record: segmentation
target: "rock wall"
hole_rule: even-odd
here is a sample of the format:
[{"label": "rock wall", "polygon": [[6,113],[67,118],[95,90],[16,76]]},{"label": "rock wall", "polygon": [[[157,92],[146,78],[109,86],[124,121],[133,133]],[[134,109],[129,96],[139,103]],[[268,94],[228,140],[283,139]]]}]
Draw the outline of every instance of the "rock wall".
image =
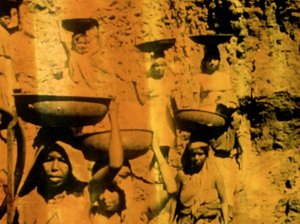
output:
[{"label": "rock wall", "polygon": [[[238,96],[241,101],[243,113],[247,114],[252,124],[252,136],[259,150],[286,148],[297,146],[297,139],[299,135],[297,129],[299,105],[299,40],[300,36],[299,27],[300,12],[298,0],[288,1],[229,0],[217,1],[197,0],[185,1],[181,0],[171,1],[113,1],[105,3],[96,1],[69,0],[65,1],[33,0],[26,0],[19,6],[20,31],[15,33],[13,37],[16,43],[17,61],[17,71],[24,90],[28,92],[43,92],[45,87],[51,83],[62,78],[67,58],[61,42],[62,37],[70,41],[70,34],[61,28],[61,19],[76,17],[89,17],[96,18],[100,25],[99,31],[94,34],[98,40],[96,44],[100,49],[94,62],[97,66],[98,72],[116,78],[118,92],[120,96],[126,96],[124,100],[136,100],[131,84],[133,80],[143,86],[146,72],[150,65],[151,54],[139,52],[135,45],[143,42],[169,38],[176,38],[176,45],[165,52],[177,89],[187,89],[191,78],[199,69],[199,64],[203,54],[202,45],[195,43],[188,38],[192,35],[198,35],[227,33],[235,34],[228,43],[219,45],[222,58],[222,69],[230,72]],[[252,110],[260,108],[258,114]]]},{"label": "rock wall", "polygon": [[[135,82],[142,90],[147,88],[145,81],[147,71],[151,64],[152,52],[140,52],[135,45],[149,41],[173,38],[177,39],[175,45],[164,53],[170,69],[169,74],[176,90],[183,91],[189,89],[193,76],[199,72],[200,62],[203,55],[203,46],[192,41],[189,37],[193,35],[220,34],[234,34],[228,43],[219,44],[221,55],[221,69],[230,73],[240,104],[240,111],[247,116],[251,124],[251,134],[257,155],[251,159],[248,180],[248,188],[237,199],[241,209],[237,215],[236,223],[296,223],[299,216],[299,200],[297,188],[299,180],[299,155],[298,151],[300,135],[300,105],[299,101],[300,95],[300,4],[299,0],[168,0],[146,0],[142,1],[126,0],[101,1],[96,0],[23,0],[18,8],[19,17],[14,16],[14,23],[19,25],[19,30],[12,35],[13,46],[15,50],[15,68],[23,92],[44,94],[55,93],[61,91],[72,92],[74,87],[67,82],[63,82],[68,57],[62,44],[62,38],[70,45],[72,33],[68,32],[61,27],[61,21],[66,18],[81,17],[95,18],[99,23],[99,29],[89,34],[94,38],[94,47],[98,50],[93,62],[96,72],[114,81],[109,89],[129,108],[139,104],[133,85]],[[187,133],[180,132],[179,153],[170,156],[171,164],[179,167],[179,154],[188,138]],[[36,132],[37,127],[27,125],[28,148]],[[94,94],[94,89],[78,89],[79,93]],[[132,118],[124,117],[125,122],[130,122]],[[258,186],[252,183],[262,183]]]}]

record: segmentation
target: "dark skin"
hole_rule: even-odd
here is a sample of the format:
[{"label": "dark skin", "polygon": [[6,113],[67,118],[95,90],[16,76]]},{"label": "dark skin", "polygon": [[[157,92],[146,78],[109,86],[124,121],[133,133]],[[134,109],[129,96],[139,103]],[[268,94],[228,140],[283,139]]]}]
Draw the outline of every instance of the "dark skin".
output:
[{"label": "dark skin", "polygon": [[[198,193],[198,188],[192,188],[185,180],[185,176],[191,176],[196,175],[201,171],[204,164],[208,156],[209,145],[199,142],[195,142],[190,144],[186,150],[189,150],[189,158],[190,156],[189,165],[191,168],[192,172],[186,174],[182,171],[179,173],[177,178],[180,185],[181,190],[180,195],[180,200],[182,204],[189,203]],[[223,181],[220,175],[216,174],[213,182],[213,186],[217,190],[221,205],[222,218],[223,224],[228,224],[228,204],[227,197],[225,193],[225,189]],[[219,212],[216,210],[212,210],[208,212],[206,211],[197,210],[194,215],[197,219],[202,218],[216,216]]]},{"label": "dark skin", "polygon": [[56,195],[60,194],[66,190],[66,185],[65,185],[70,177],[70,166],[67,162],[67,158],[62,154],[58,151],[53,150],[46,154],[43,159],[42,166],[43,175],[45,179],[44,180],[40,186],[39,184],[39,191],[43,196],[46,200],[48,200],[55,197]]},{"label": "dark skin", "polygon": [[110,105],[109,113],[109,117],[111,122],[111,136],[110,145],[108,151],[108,156],[109,160],[108,164],[97,171],[93,176],[91,180],[88,185],[91,199],[92,202],[96,201],[100,195],[104,192],[122,167],[124,159],[124,154],[121,141],[121,138],[117,121],[117,108],[115,100],[113,100]]},{"label": "dark skin", "polygon": [[[169,201],[172,200],[172,210],[173,208],[173,202],[176,203],[176,199],[177,189],[176,179],[174,173],[164,157],[160,149],[159,145],[159,141],[158,137],[154,133],[152,145],[152,150],[156,158],[156,163],[162,177],[164,185],[164,189],[159,191],[158,193],[147,198],[145,203],[140,205],[144,207],[138,207],[138,209],[135,209],[135,206],[139,206],[139,204],[134,204],[134,206],[129,206],[129,211],[132,207],[135,213],[137,211],[141,213],[138,213],[135,217],[130,211],[128,215],[125,213],[124,215],[126,224],[137,223],[148,223],[148,221],[159,215]],[[152,165],[151,169],[155,168]]]},{"label": "dark skin", "polygon": [[8,29],[8,26],[11,20],[11,16],[9,15],[4,15],[0,17],[0,25],[1,25],[6,29]]},{"label": "dark skin", "polygon": [[[118,172],[121,168],[123,164],[124,155],[121,143],[119,129],[116,119],[117,114],[117,110],[115,100],[112,100],[108,114],[111,122],[112,131],[111,138],[110,146],[108,152],[109,160],[109,164],[102,168],[97,171],[93,176],[91,180],[88,185],[91,201],[97,200],[99,195],[105,191],[108,186],[112,181]],[[70,165],[67,158],[63,153],[58,150],[54,149],[47,153],[43,158],[41,163],[42,169],[41,168],[42,173],[39,175],[42,175],[44,181],[39,186],[40,192],[46,200],[48,200],[61,193],[65,191],[67,187],[66,185],[70,177]]]},{"label": "dark skin", "polygon": [[[165,186],[166,190],[160,193],[159,197],[155,197],[155,200],[150,200],[148,210],[149,210],[151,214],[157,214],[164,208],[167,203],[172,197],[176,195],[177,191],[177,187],[176,180],[175,176],[171,169],[170,165],[167,162],[163,155],[159,146],[159,140],[158,138],[155,134],[154,137],[152,145],[152,149],[156,157],[159,169],[163,179]],[[150,215],[149,218],[153,218]]]}]

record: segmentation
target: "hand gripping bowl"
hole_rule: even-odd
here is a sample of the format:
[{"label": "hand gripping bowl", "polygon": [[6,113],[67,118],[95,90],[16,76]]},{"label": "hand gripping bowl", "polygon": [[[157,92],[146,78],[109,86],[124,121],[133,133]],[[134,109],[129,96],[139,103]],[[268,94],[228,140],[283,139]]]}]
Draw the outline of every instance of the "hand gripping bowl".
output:
[{"label": "hand gripping bowl", "polygon": [[[152,143],[153,134],[151,130],[143,129],[120,129],[121,140],[124,152],[125,157],[128,159],[134,158],[145,153],[148,150]],[[86,158],[86,159],[94,161],[99,159],[103,154],[103,153],[108,151],[109,146],[110,142],[111,130],[106,130],[108,131],[104,131],[84,134],[80,134],[75,137],[79,148],[82,150]]]},{"label": "hand gripping bowl", "polygon": [[196,109],[181,109],[176,111],[175,118],[177,127],[182,130],[190,132],[197,131],[213,131],[213,129],[215,129],[222,128],[226,123],[226,117],[218,113]]},{"label": "hand gripping bowl", "polygon": [[78,127],[97,123],[103,119],[108,110],[108,108],[111,98],[104,98],[80,96],[68,96],[46,95],[20,94],[14,94],[16,108],[18,115],[25,121],[38,125],[42,126],[59,127]]}]

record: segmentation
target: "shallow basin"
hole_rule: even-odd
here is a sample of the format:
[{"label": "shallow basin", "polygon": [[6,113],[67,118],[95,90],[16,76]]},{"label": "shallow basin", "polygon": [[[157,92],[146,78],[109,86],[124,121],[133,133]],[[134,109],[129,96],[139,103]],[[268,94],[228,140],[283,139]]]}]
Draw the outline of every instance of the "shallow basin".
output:
[{"label": "shallow basin", "polygon": [[[153,135],[152,131],[144,129],[120,129],[121,139],[124,152],[126,158],[133,158],[143,154],[148,150],[151,145],[152,141],[152,137]],[[92,133],[76,135],[76,139],[80,148],[84,153],[86,158],[90,160],[96,160],[100,157],[103,152],[107,152],[109,147],[111,132],[110,130],[106,131]]]},{"label": "shallow basin", "polygon": [[140,51],[145,52],[160,52],[168,49],[175,45],[175,39],[173,38],[169,39],[163,39],[151,41],[146,42],[138,44],[136,46]]},{"label": "shallow basin", "polygon": [[200,35],[190,36],[190,39],[199,44],[208,45],[215,45],[224,43],[229,41],[233,34],[209,34],[205,35]]},{"label": "shallow basin", "polygon": [[59,127],[78,127],[82,126],[95,124],[101,121],[104,117],[108,110],[108,108],[111,98],[72,96],[42,95],[22,94],[16,94],[14,95],[16,107],[18,115],[25,121],[38,125],[44,126]]},{"label": "shallow basin", "polygon": [[63,28],[67,30],[75,33],[77,32],[79,33],[84,32],[90,29],[95,26],[95,27],[99,28],[99,24],[97,20],[92,18],[72,18],[70,19],[66,19],[62,20],[62,24]]},{"label": "shallow basin", "polygon": [[194,109],[186,109],[182,110],[178,110],[176,113],[175,118],[177,127],[182,130],[190,132],[194,131],[207,130],[223,127],[226,123],[226,121],[225,117],[220,114],[202,110]]}]

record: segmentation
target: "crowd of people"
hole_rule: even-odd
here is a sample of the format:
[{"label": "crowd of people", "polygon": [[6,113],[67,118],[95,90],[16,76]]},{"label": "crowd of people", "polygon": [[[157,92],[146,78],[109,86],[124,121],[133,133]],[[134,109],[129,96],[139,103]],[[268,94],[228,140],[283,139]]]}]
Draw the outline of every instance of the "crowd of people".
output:
[{"label": "crowd of people", "polygon": [[[108,113],[111,130],[110,142],[107,154],[99,161],[94,161],[92,169],[88,169],[87,162],[82,151],[72,145],[72,136],[65,142],[63,137],[51,132],[37,135],[34,144],[35,159],[17,192],[15,200],[15,212],[14,223],[25,224],[105,223],[109,224],[118,223],[141,223],[201,224],[212,223],[229,224],[234,220],[235,198],[244,170],[244,158],[250,146],[249,132],[246,119],[238,111],[238,102],[231,83],[229,74],[219,71],[220,55],[217,45],[206,45],[204,49],[204,57],[201,64],[201,70],[193,80],[191,91],[193,104],[191,109],[200,109],[213,113],[222,113],[226,123],[220,128],[209,127],[211,131],[206,133],[194,131],[189,134],[189,139],[182,154],[180,168],[173,168],[169,162],[169,150],[176,150],[176,128],[172,122],[175,113],[171,107],[172,91],[168,86],[170,82],[165,74],[168,65],[163,55],[152,58],[153,62],[145,78],[148,87],[145,93],[141,94],[140,89],[136,89],[137,97],[142,104],[149,105],[153,136],[151,145],[145,154],[134,159],[142,161],[145,176],[136,173],[133,162],[126,159],[122,144],[118,118],[118,103],[113,98]],[[10,52],[9,34],[7,28],[10,18],[10,10],[0,10],[0,85],[1,103],[10,108],[13,104],[10,98],[15,80]],[[94,75],[89,59],[92,55],[86,57],[88,40],[85,32],[72,34],[72,48],[68,49],[63,42],[69,59],[66,66],[71,80],[78,85],[82,80],[89,86],[89,77]],[[6,186],[6,170],[1,168],[1,186]],[[43,126],[39,133],[43,132]]]}]

